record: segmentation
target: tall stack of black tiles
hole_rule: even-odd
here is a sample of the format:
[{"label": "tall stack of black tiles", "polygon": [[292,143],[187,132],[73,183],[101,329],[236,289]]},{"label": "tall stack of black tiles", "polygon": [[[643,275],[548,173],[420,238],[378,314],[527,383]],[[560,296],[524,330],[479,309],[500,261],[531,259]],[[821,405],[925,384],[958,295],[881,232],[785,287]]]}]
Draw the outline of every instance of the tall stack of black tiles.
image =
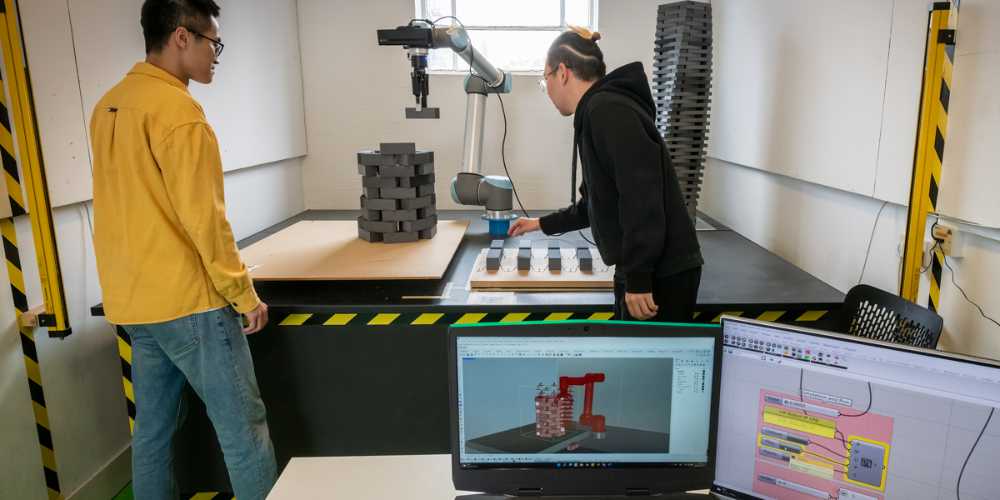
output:
[{"label": "tall stack of black tiles", "polygon": [[693,1],[680,1],[659,6],[655,44],[653,89],[657,107],[657,126],[666,143],[690,215],[694,221],[704,175],[704,165],[708,137],[712,74],[712,15],[711,4]]},{"label": "tall stack of black tiles", "polygon": [[436,234],[438,218],[436,208],[435,181],[432,151],[418,151],[413,143],[382,143],[379,149],[358,152],[358,170],[362,178],[363,193],[360,199],[362,214],[358,219],[358,237],[370,242],[401,243],[433,238]]}]

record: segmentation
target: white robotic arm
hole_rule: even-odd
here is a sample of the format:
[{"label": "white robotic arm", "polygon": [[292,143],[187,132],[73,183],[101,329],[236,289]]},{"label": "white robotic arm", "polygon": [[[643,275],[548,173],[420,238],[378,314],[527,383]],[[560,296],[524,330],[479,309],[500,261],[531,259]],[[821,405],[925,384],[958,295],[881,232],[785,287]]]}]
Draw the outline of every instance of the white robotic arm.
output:
[{"label": "white robotic arm", "polygon": [[427,73],[427,57],[430,49],[449,48],[471,65],[471,70],[465,81],[467,100],[465,132],[461,171],[451,182],[451,196],[456,203],[486,207],[484,216],[490,223],[491,235],[504,236],[511,220],[517,217],[513,212],[512,185],[507,177],[482,175],[482,151],[487,95],[493,93],[511,93],[511,75],[496,68],[474,48],[465,29],[459,26],[437,27],[426,21],[414,20],[410,24],[392,29],[378,30],[379,45],[403,46],[412,67],[411,78],[416,107],[406,108],[406,118],[411,119],[435,119],[440,117],[439,109],[426,106],[429,92],[429,81]]}]

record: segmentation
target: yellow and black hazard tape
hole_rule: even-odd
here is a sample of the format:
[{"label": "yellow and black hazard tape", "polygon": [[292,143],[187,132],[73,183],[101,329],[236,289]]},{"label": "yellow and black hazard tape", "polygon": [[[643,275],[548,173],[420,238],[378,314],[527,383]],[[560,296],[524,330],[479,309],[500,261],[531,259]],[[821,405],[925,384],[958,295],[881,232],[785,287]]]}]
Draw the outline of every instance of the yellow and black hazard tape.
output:
[{"label": "yellow and black hazard tape", "polygon": [[60,485],[52,435],[42,381],[39,359],[33,329],[21,326],[21,317],[28,309],[23,276],[21,268],[15,228],[13,219],[0,219],[0,231],[3,241],[3,248],[9,278],[24,360],[29,392],[32,403],[36,430],[43,467],[43,473],[49,500],[63,499]]},{"label": "yellow and black hazard tape", "polygon": [[[943,58],[939,78],[938,106],[933,106],[929,123],[935,127],[934,148],[935,154],[929,163],[930,167],[930,174],[928,194],[929,212],[937,213],[939,191],[947,133],[948,117],[955,52],[955,29],[941,29],[938,33],[937,43],[943,45]],[[928,304],[928,308],[935,313],[939,309],[944,257],[944,252],[936,245],[932,257]],[[937,3],[933,8],[941,8],[945,24],[950,16],[957,15],[958,2],[953,5],[943,3],[938,7]],[[951,25],[957,24],[955,19],[951,19]]]},{"label": "yellow and black hazard tape", "polygon": [[191,500],[235,500],[236,497],[231,493],[225,492],[201,492],[197,493],[192,493],[183,496]]},{"label": "yellow and black hazard tape", "polygon": [[136,410],[132,373],[132,347],[131,338],[121,326],[116,327],[117,339],[117,343],[120,359],[123,386],[126,399],[126,405],[129,422],[130,433],[134,433]]},{"label": "yellow and black hazard tape", "polygon": [[43,467],[43,472],[49,500],[64,498],[61,491],[52,435],[43,387],[38,354],[33,329],[21,326],[21,317],[28,309],[25,284],[18,248],[14,217],[25,215],[23,193],[14,152],[13,138],[8,111],[3,90],[3,80],[0,76],[0,162],[3,168],[9,203],[12,217],[0,220],[0,231],[3,241],[3,248],[19,332],[32,404]]},{"label": "yellow and black hazard tape", "polygon": [[[951,94],[956,32],[951,28],[957,24],[958,2],[935,2],[930,5],[919,118],[910,194],[903,268],[900,295],[910,301],[917,303],[921,277],[924,272],[924,239],[927,216],[931,213],[936,213],[941,182],[943,161],[947,136],[948,114]],[[939,309],[940,288],[944,254],[936,245],[932,254],[932,269],[928,301],[928,307],[932,312]]]},{"label": "yellow and black hazard tape", "polygon": [[[614,313],[610,311],[595,310],[591,311],[566,311],[544,312],[527,311],[481,312],[342,312],[335,313],[307,312],[292,312],[280,316],[279,327],[365,327],[457,325],[466,324],[535,322],[550,322],[572,320],[614,320]],[[792,323],[812,323],[827,317],[831,311],[829,307],[813,309],[804,308],[769,309],[761,308],[704,309],[696,312],[692,322],[698,323],[718,323],[725,314],[759,319],[765,321]]]}]

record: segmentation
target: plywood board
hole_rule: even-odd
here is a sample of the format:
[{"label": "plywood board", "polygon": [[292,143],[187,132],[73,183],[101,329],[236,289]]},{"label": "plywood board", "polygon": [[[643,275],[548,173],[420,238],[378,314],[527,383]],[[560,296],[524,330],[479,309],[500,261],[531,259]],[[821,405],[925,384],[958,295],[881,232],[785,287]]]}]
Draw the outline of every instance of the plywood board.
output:
[{"label": "plywood board", "polygon": [[437,236],[430,240],[398,244],[369,243],[358,238],[357,221],[301,221],[242,250],[242,256],[255,280],[268,281],[285,281],[402,280],[439,279],[443,277],[469,225],[469,221],[443,221],[439,223]]},{"label": "plywood board", "polygon": [[548,270],[547,248],[535,247],[532,251],[531,268],[522,272],[517,269],[517,248],[505,248],[499,271],[486,271],[486,249],[477,257],[470,279],[470,288],[483,290],[540,291],[591,290],[613,290],[615,267],[604,264],[595,248],[590,248],[593,259],[593,272],[580,271],[575,248],[561,248],[562,267],[560,271],[552,271]]}]

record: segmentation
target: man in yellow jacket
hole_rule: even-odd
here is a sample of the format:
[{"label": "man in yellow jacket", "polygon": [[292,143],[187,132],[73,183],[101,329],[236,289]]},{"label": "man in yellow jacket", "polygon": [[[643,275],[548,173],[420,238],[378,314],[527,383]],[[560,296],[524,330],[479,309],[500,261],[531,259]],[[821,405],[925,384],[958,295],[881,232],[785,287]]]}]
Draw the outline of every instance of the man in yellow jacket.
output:
[{"label": "man in yellow jacket", "polygon": [[242,500],[263,499],[277,478],[274,453],[245,335],[257,332],[267,324],[267,306],[259,300],[239,254],[225,212],[222,168],[218,143],[202,109],[188,91],[189,80],[210,84],[224,45],[219,36],[219,6],[212,0],[146,0],[142,7],[141,22],[146,44],[146,61],[137,63],[96,105],[90,125],[94,163],[95,247],[106,316],[111,323],[122,326],[132,338],[132,364],[136,413],[133,441],[133,488],[137,499],[177,499],[178,493],[173,474],[172,440],[182,414],[181,390],[188,381],[205,404],[223,450],[234,493]]}]

